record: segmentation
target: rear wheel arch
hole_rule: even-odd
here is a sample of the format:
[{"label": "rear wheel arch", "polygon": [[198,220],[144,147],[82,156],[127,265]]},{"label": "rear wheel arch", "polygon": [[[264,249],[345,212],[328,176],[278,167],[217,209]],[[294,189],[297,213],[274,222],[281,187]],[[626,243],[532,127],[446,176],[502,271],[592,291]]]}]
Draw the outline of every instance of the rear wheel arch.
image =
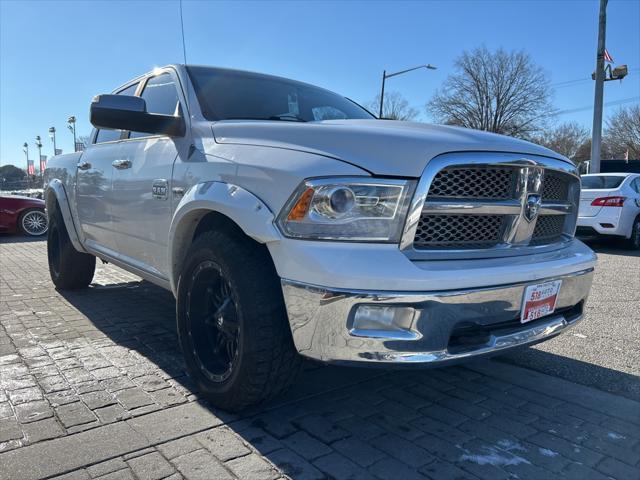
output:
[{"label": "rear wheel arch", "polygon": [[58,179],[52,179],[46,187],[44,197],[47,213],[50,220],[54,213],[59,214],[64,225],[72,245],[78,252],[86,253],[79,234],[74,221],[65,188],[62,182]]},{"label": "rear wheel arch", "polygon": [[48,215],[52,215],[56,212],[59,207],[59,205],[56,194],[53,189],[50,188],[46,190],[45,197],[45,202]]}]

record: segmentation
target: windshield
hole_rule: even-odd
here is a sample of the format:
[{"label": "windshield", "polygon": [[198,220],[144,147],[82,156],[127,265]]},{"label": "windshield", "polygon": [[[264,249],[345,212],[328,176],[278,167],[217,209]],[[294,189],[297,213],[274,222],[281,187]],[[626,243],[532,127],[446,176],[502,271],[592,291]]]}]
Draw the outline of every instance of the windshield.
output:
[{"label": "windshield", "polygon": [[622,183],[626,177],[624,176],[581,176],[583,190],[584,189],[611,189],[619,187]]},{"label": "windshield", "polygon": [[338,119],[370,119],[375,118],[364,109],[348,99],[326,90],[303,83],[272,76],[246,72],[206,67],[186,67],[191,79],[204,116],[209,120],[251,119],[305,122]]}]

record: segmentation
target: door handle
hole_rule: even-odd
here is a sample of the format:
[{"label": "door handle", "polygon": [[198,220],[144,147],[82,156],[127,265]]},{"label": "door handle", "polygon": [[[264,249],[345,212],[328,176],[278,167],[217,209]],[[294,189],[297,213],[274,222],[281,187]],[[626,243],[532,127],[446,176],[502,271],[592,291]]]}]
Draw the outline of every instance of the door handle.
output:
[{"label": "door handle", "polygon": [[84,161],[79,163],[78,162],[77,168],[80,170],[87,170],[91,168],[91,163],[87,162],[88,161]]},{"label": "door handle", "polygon": [[132,162],[129,160],[119,159],[121,160],[115,160],[112,162],[112,166],[116,168],[121,170],[130,168],[132,166]]}]

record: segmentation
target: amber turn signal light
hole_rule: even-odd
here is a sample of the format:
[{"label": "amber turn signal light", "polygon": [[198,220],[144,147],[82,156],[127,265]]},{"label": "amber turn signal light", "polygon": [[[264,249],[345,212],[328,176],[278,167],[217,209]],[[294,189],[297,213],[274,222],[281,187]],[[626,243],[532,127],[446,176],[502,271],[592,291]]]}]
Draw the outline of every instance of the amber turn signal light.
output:
[{"label": "amber turn signal light", "polygon": [[314,189],[308,187],[305,192],[301,195],[296,203],[290,211],[287,219],[290,221],[299,221],[305,218],[312,200],[314,193]]}]

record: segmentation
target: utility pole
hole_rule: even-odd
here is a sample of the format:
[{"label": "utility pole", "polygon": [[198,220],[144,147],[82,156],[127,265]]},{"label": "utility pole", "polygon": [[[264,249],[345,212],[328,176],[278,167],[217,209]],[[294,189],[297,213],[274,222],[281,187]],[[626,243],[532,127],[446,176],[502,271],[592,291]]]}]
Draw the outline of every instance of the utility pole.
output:
[{"label": "utility pole", "polygon": [[597,58],[595,74],[595,87],[594,110],[592,133],[591,158],[589,169],[590,173],[600,173],[602,127],[603,107],[603,90],[605,78],[604,59],[606,28],[606,9],[608,0],[600,0],[598,41],[597,52]]}]

